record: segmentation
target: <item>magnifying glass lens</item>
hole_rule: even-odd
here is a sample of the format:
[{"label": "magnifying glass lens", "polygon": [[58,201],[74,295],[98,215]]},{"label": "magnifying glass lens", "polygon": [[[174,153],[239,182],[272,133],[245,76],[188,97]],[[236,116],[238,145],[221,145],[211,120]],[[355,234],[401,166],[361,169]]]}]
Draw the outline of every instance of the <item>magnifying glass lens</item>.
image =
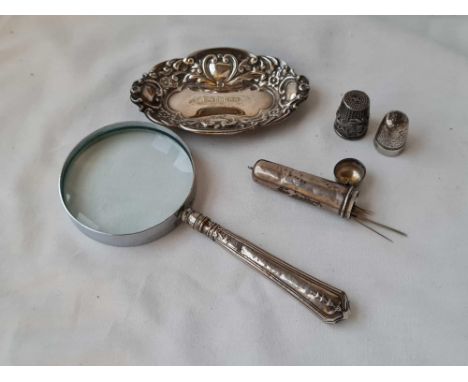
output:
[{"label": "magnifying glass lens", "polygon": [[73,159],[65,173],[63,185],[64,201],[69,211],[79,222],[97,231],[116,235],[140,232],[163,222],[183,205],[191,191],[194,179],[194,171],[191,159],[186,150],[173,138],[163,132],[135,127],[131,127],[102,135],[83,147]]}]

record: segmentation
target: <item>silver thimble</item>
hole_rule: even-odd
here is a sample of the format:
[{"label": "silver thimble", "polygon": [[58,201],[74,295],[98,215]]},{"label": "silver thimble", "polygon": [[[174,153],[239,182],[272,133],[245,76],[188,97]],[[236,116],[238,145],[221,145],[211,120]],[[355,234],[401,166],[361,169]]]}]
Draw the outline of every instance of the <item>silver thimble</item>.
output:
[{"label": "silver thimble", "polygon": [[408,134],[409,120],[406,114],[400,111],[391,111],[385,115],[377,131],[374,141],[374,145],[379,152],[387,156],[397,156],[405,149]]},{"label": "silver thimble", "polygon": [[369,121],[370,100],[366,93],[358,90],[352,90],[345,94],[337,111],[334,126],[335,131],[341,138],[352,140],[362,138],[367,132]]}]

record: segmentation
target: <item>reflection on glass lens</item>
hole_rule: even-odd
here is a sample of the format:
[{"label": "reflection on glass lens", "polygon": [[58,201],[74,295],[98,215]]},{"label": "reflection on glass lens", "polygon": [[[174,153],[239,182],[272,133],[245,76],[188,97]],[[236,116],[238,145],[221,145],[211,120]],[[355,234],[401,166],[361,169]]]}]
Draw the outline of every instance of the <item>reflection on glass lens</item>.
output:
[{"label": "reflection on glass lens", "polygon": [[81,151],[70,164],[64,177],[63,190],[65,203],[71,214],[83,224],[98,231],[114,234],[125,234],[139,232],[163,222],[180,208],[190,193],[194,179],[194,172],[191,160],[184,148],[173,138],[161,132],[136,128],[129,128],[103,136]]}]

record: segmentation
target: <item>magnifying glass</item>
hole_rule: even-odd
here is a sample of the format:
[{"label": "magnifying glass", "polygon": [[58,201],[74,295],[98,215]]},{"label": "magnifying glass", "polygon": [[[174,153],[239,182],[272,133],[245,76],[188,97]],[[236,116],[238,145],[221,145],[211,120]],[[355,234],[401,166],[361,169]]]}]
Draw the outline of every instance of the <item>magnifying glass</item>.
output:
[{"label": "magnifying glass", "polygon": [[132,246],[147,243],[168,233],[182,221],[205,235],[273,281],[328,323],[336,323],[349,315],[349,303],[345,293],[299,270],[228,230],[191,208],[195,193],[195,166],[190,150],[178,136],[166,128],[149,123],[139,122],[124,122],[106,126],[92,133],[79,142],[66,159],[60,177],[59,186],[62,203],[72,220],[82,232],[94,239],[107,244],[119,246]]}]

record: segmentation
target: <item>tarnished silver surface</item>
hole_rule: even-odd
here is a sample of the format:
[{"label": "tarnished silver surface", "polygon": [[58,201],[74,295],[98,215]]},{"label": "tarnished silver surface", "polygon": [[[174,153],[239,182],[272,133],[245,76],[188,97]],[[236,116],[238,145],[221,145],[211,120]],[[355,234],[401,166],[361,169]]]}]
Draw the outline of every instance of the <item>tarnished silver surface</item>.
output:
[{"label": "tarnished silver surface", "polygon": [[405,149],[408,134],[409,120],[406,114],[400,111],[391,111],[385,115],[381,123],[374,139],[374,145],[379,152],[387,156],[397,156]]},{"label": "tarnished silver surface", "polygon": [[335,132],[341,137],[345,139],[353,140],[362,138],[366,134],[368,127],[370,111],[370,100],[365,92],[357,90],[353,90],[346,93],[343,98],[337,111],[334,126]]},{"label": "tarnished silver surface", "polygon": [[316,314],[324,321],[328,323],[334,323],[347,318],[350,312],[348,298],[344,292],[307,274],[272,255],[248,241],[224,228],[200,213],[188,208],[182,212],[181,219],[194,229],[204,234],[234,255],[270,279],[293,296]]},{"label": "tarnished silver surface", "polygon": [[323,207],[332,211],[345,218],[350,218],[352,210],[358,195],[359,191],[353,187],[328,180],[305,172],[299,171],[289,167],[265,160],[259,160],[254,165],[252,171],[252,176],[253,180],[268,187],[285,193],[296,198],[304,200],[316,206]]},{"label": "tarnished silver surface", "polygon": [[345,174],[338,175],[342,177],[341,182],[335,182],[279,164],[264,160],[258,160],[252,168],[252,176],[253,180],[270,188],[285,193],[290,196],[303,200],[316,206],[323,207],[347,219],[353,219],[362,225],[386,239],[392,241],[391,239],[374,229],[368,226],[365,222],[370,223],[391,231],[400,235],[407,236],[407,234],[399,230],[384,224],[371,220],[368,216],[371,212],[356,205],[356,202],[359,192],[356,187],[364,177],[365,173],[364,165],[355,159],[349,158],[344,161],[346,166],[353,167],[353,171],[349,175]]},{"label": "tarnished silver surface", "polygon": [[364,165],[358,160],[354,158],[346,158],[341,160],[335,165],[334,170],[335,179],[340,183],[346,185],[350,185],[354,187],[358,187],[365,177],[366,173],[366,169]]},{"label": "tarnished silver surface", "polygon": [[309,86],[307,78],[296,74],[284,61],[271,56],[255,55],[243,50],[231,48],[213,48],[192,53],[188,57],[173,59],[157,64],[152,70],[133,83],[131,90],[131,99],[151,121],[170,127],[182,129],[201,134],[233,134],[263,126],[279,121],[288,116],[308,96]]}]

